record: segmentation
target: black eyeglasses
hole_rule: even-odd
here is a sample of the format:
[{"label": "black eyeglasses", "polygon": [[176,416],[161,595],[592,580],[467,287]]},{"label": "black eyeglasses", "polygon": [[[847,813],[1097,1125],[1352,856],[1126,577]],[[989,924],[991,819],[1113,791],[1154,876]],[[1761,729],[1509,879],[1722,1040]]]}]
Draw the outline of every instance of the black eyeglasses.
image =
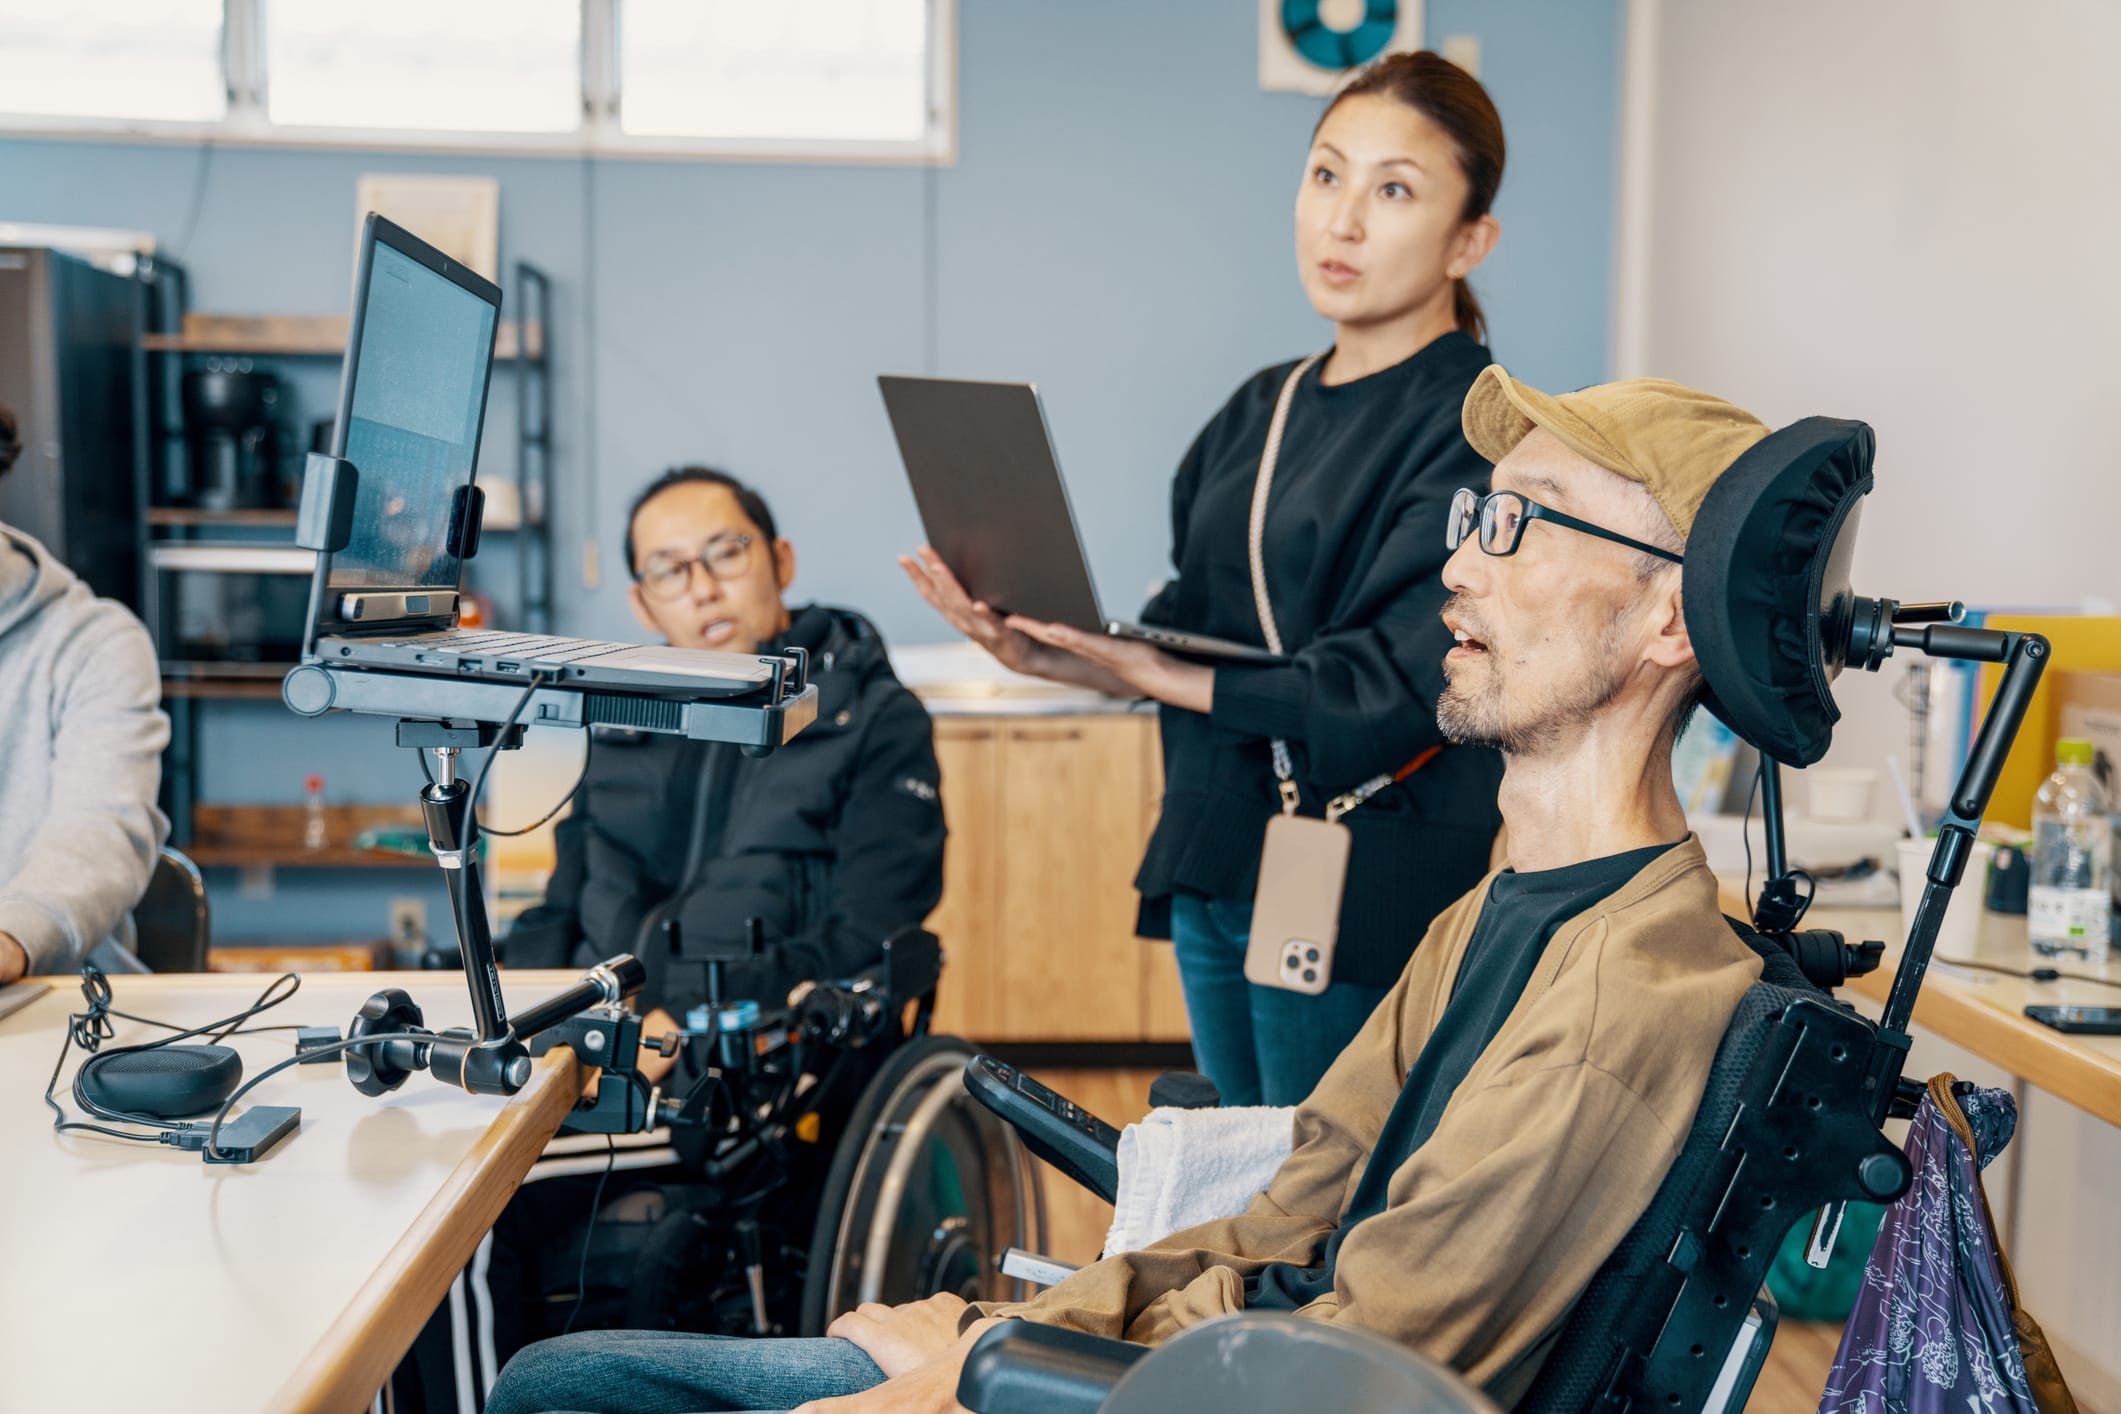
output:
[{"label": "black eyeglasses", "polygon": [[1605,539],[1678,565],[1684,561],[1680,555],[1540,505],[1517,492],[1499,491],[1483,496],[1468,488],[1460,488],[1454,495],[1447,521],[1446,546],[1454,552],[1478,528],[1478,545],[1483,552],[1498,557],[1516,553],[1526,524],[1534,520],[1542,520],[1598,538]]},{"label": "black eyeglasses", "polygon": [[650,556],[635,577],[648,597],[660,601],[671,601],[682,597],[691,587],[693,566],[703,567],[715,579],[726,582],[741,578],[747,572],[753,537],[747,533],[719,535],[709,540],[696,555],[688,556],[662,552]]}]

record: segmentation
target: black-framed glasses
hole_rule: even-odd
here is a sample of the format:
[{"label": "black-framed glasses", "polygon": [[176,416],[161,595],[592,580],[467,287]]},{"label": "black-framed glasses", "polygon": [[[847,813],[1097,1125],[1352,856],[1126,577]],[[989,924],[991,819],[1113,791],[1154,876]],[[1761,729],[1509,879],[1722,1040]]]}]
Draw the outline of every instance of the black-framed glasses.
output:
[{"label": "black-framed glasses", "polygon": [[716,580],[727,582],[741,578],[748,571],[753,537],[747,533],[731,533],[712,537],[696,555],[688,556],[659,551],[647,559],[635,577],[646,596],[659,601],[675,601],[690,590],[694,566],[702,567]]},{"label": "black-framed glasses", "polygon": [[1478,545],[1485,554],[1501,557],[1516,553],[1526,524],[1539,519],[1598,538],[1605,539],[1678,565],[1683,563],[1683,556],[1541,505],[1514,491],[1496,491],[1484,496],[1466,487],[1455,492],[1447,521],[1446,546],[1454,551],[1478,530]]}]

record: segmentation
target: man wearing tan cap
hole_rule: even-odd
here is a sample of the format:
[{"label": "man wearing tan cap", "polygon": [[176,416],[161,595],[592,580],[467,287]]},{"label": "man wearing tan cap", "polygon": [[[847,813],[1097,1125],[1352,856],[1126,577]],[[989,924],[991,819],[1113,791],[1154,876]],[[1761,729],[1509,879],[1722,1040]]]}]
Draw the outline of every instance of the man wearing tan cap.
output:
[{"label": "man wearing tan cap", "polygon": [[[1645,1208],[1684,1141],[1722,1034],[1760,961],[1723,923],[1714,882],[1671,784],[1670,749],[1701,688],[1679,596],[1684,539],[1709,485],[1768,429],[1737,407],[1674,383],[1641,379],[1550,397],[1488,367],[1463,407],[1466,438],[1496,464],[1490,493],[1460,491],[1450,523],[1444,619],[1456,634],[1438,720],[1452,739],[1497,746],[1507,758],[1500,799],[1511,860],[1434,921],[1398,983],[1294,1116],[1294,1151],[1244,1213],[1087,1266],[1027,1304],[968,1307],[953,1297],[843,1316],[832,1329],[872,1359],[886,1383],[806,1410],[949,1410],[968,1344],[996,1318],[1017,1317],[1152,1345],[1220,1313],[1273,1308],[1366,1327],[1458,1368],[1506,1408],[1526,1392],[1585,1284]],[[657,1388],[689,1364],[704,1395],[742,1362],[728,1346],[656,1340]],[[632,1375],[602,1350],[594,1380],[627,1389]],[[839,1370],[838,1347],[824,1343],[815,1364]]]}]

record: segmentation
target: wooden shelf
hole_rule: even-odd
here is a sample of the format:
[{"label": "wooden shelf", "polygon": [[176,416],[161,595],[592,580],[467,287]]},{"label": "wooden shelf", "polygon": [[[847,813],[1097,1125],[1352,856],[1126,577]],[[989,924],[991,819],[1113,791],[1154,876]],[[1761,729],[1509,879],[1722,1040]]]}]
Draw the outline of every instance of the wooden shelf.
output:
[{"label": "wooden shelf", "polygon": [[145,523],[152,526],[193,527],[293,527],[297,521],[297,511],[292,508],[255,508],[216,510],[182,507],[150,507],[145,513]]},{"label": "wooden shelf", "polygon": [[[140,347],[149,352],[282,356],[342,357],[345,349],[350,318],[344,315],[302,316],[245,316],[187,313],[181,334],[143,334]],[[522,356],[539,359],[545,350],[541,324],[533,322],[522,332],[515,321],[502,321],[496,333],[496,360],[512,360]]]},{"label": "wooden shelf", "polygon": [[433,869],[433,858],[354,848],[351,841],[363,830],[380,826],[423,828],[418,812],[410,807],[343,805],[326,805],[327,843],[323,849],[306,849],[302,843],[308,813],[303,805],[201,805],[194,806],[192,839],[184,851],[201,867],[300,867]]},{"label": "wooden shelf", "polygon": [[296,663],[291,660],[286,662],[164,664],[161,684],[163,698],[279,700],[281,680]]},{"label": "wooden shelf", "polygon": [[284,943],[265,940],[250,942],[233,941],[208,948],[207,967],[210,972],[237,973],[268,973],[363,972],[377,970],[379,956],[387,958],[390,945],[386,940],[328,943],[305,941]]},{"label": "wooden shelf", "polygon": [[281,695],[280,679],[221,679],[209,680],[163,677],[162,682],[163,699],[234,700],[278,701]]}]

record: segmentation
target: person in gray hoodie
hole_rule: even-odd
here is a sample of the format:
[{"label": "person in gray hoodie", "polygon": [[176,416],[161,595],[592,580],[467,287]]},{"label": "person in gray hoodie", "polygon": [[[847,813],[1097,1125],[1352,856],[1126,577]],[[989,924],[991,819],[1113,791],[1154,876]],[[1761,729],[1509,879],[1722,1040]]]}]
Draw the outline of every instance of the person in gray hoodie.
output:
[{"label": "person in gray hoodie", "polygon": [[[157,657],[143,625],[126,608],[95,593],[35,539],[0,521],[0,983],[26,974],[67,972],[87,957],[110,970],[139,970],[124,944],[130,939],[130,913],[145,889],[169,824],[156,805],[161,753],[170,738],[169,720],[160,709]],[[14,416],[0,407],[0,475],[5,475],[21,450]]]}]

